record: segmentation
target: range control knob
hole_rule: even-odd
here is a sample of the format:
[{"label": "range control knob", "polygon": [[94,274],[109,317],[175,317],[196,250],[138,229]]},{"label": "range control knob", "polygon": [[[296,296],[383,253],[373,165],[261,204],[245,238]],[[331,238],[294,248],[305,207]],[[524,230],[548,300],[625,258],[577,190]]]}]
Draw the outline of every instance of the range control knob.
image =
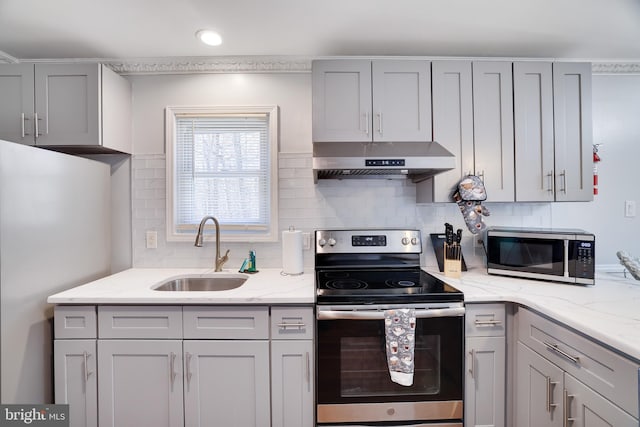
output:
[{"label": "range control knob", "polygon": [[411,237],[411,244],[413,245],[417,245],[418,241],[417,238],[413,237],[412,239]]},{"label": "range control knob", "polygon": [[403,237],[402,240],[402,244],[406,246],[407,245],[409,245],[410,241],[408,237]]},{"label": "range control knob", "polygon": [[334,246],[335,246],[337,242],[336,241],[334,238],[329,238],[328,241],[329,246],[333,247]]},{"label": "range control knob", "polygon": [[327,243],[326,239],[322,238],[318,241],[318,243],[320,247],[324,247]]}]

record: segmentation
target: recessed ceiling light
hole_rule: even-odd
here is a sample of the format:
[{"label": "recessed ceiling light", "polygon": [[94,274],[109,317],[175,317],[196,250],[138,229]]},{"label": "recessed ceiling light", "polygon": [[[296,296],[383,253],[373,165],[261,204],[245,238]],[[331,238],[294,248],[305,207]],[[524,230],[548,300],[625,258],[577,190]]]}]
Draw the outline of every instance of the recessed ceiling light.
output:
[{"label": "recessed ceiling light", "polygon": [[200,30],[196,32],[196,37],[204,43],[211,46],[217,46],[221,45],[222,41],[221,37],[218,33],[211,30]]}]

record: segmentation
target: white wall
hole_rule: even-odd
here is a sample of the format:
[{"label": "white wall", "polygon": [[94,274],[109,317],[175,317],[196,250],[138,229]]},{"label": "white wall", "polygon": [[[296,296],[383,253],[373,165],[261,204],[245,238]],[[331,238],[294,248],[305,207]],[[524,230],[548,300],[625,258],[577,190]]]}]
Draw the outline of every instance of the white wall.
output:
[{"label": "white wall", "polygon": [[[140,76],[129,77],[133,84],[134,157],[133,162],[133,264],[137,267],[166,266],[210,266],[213,259],[213,247],[195,248],[190,243],[167,243],[164,238],[165,197],[164,160],[164,108],[169,105],[240,105],[277,104],[280,108],[280,146],[279,213],[281,230],[291,225],[308,232],[327,227],[418,227],[426,237],[429,233],[440,232],[447,221],[465,230],[465,254],[471,264],[481,264],[481,258],[473,259],[471,255],[482,251],[474,247],[455,203],[415,205],[415,185],[405,181],[322,181],[314,186],[311,173],[311,76],[307,73],[283,74],[219,74]],[[614,75],[593,77],[593,94],[594,142],[606,144],[601,148],[600,179],[600,194],[593,203],[486,204],[493,214],[485,221],[490,225],[506,225],[583,228],[597,233],[597,264],[617,264],[616,251],[622,248],[640,256],[640,234],[638,218],[623,218],[624,199],[640,201],[640,192],[635,186],[635,164],[640,158],[640,76]],[[222,244],[233,251],[227,268],[237,268],[249,249],[257,249],[258,267],[280,267],[280,243],[265,244]],[[147,229],[158,230],[159,249],[144,249],[144,234]],[[435,265],[428,243],[425,247],[425,265]],[[305,253],[305,268],[312,269],[312,251]]]}]

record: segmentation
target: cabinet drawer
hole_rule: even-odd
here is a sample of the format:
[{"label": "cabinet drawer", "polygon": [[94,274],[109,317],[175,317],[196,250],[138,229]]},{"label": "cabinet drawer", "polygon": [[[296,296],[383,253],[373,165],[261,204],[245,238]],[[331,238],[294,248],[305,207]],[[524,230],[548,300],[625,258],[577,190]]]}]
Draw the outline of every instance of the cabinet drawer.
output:
[{"label": "cabinet drawer", "polygon": [[518,339],[532,349],[544,357],[634,416],[638,418],[638,365],[589,339],[578,334],[561,325],[520,307],[517,316],[518,328]]},{"label": "cabinet drawer", "polygon": [[269,339],[269,310],[268,306],[248,307],[235,306],[231,307],[213,306],[184,307],[183,317],[184,325],[184,339]]},{"label": "cabinet drawer", "polygon": [[470,304],[465,306],[466,336],[505,336],[505,304]]},{"label": "cabinet drawer", "polygon": [[313,339],[313,332],[314,318],[313,307],[272,307],[271,312],[271,339]]},{"label": "cabinet drawer", "polygon": [[72,339],[93,338],[97,338],[97,319],[95,306],[54,306],[54,335],[56,339]]},{"label": "cabinet drawer", "polygon": [[134,338],[157,339],[173,339],[182,338],[182,308],[169,306],[98,306],[98,338]]}]

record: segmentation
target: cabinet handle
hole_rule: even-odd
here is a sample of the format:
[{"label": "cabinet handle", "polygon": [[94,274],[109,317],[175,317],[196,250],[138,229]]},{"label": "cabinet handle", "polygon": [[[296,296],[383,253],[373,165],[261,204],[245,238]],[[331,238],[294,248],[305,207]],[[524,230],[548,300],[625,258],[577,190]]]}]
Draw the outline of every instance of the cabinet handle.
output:
[{"label": "cabinet handle", "polygon": [[563,171],[559,174],[562,178],[563,186],[561,189],[561,191],[565,194],[567,194],[567,182],[566,171],[564,168]]},{"label": "cabinet handle", "polygon": [[39,124],[38,122],[43,119],[38,117],[38,113],[34,113],[34,131],[35,137],[36,139],[43,134],[39,132]]},{"label": "cabinet handle", "polygon": [[26,136],[31,134],[25,132],[26,122],[30,118],[26,117],[25,113],[21,113],[21,138],[23,138]]},{"label": "cabinet handle", "polygon": [[547,408],[547,412],[551,413],[553,409],[557,408],[557,404],[553,402],[553,388],[559,383],[557,382],[551,381],[551,377],[547,376],[546,379],[547,389],[546,404]]},{"label": "cabinet handle", "polygon": [[377,112],[378,122],[378,126],[379,124],[378,131],[381,136],[383,134],[382,119],[382,114],[380,111],[378,114]]},{"label": "cabinet handle", "polygon": [[478,327],[487,327],[501,325],[503,321],[499,320],[476,320],[474,324]]},{"label": "cabinet handle", "polygon": [[470,374],[472,379],[475,379],[475,349],[472,349],[469,353],[471,357],[470,369],[469,370]]},{"label": "cabinet handle", "polygon": [[553,170],[547,174],[548,182],[548,192],[553,193],[553,178],[554,174]]},{"label": "cabinet handle", "polygon": [[173,389],[174,384],[177,374],[175,370],[175,364],[176,354],[172,352],[170,354],[170,379],[171,389]]},{"label": "cabinet handle", "polygon": [[367,111],[365,114],[365,134],[368,135],[369,135],[369,114]]},{"label": "cabinet handle", "polygon": [[191,368],[190,367],[192,357],[192,353],[186,352],[185,364],[186,366],[186,375],[187,385],[188,389],[190,387],[190,383],[192,376]]},{"label": "cabinet handle", "polygon": [[310,361],[310,356],[309,352],[307,352],[305,353],[306,357],[306,379],[307,381],[308,391],[310,391],[311,384],[311,380]]},{"label": "cabinet handle", "polygon": [[573,356],[564,351],[559,348],[557,344],[553,344],[545,341],[543,341],[543,344],[550,350],[565,358],[575,364],[579,365],[580,363],[579,356]]},{"label": "cabinet handle", "polygon": [[484,183],[485,179],[485,172],[483,169],[478,175],[478,176]]},{"label": "cabinet handle", "polygon": [[288,327],[302,329],[306,327],[306,324],[302,322],[294,323],[290,323],[282,322],[277,325],[280,329],[286,330]]},{"label": "cabinet handle", "polygon": [[85,382],[89,382],[89,376],[93,374],[93,372],[89,370],[88,365],[88,358],[91,356],[85,350],[83,353],[84,373]]},{"label": "cabinet handle", "polygon": [[569,400],[574,398],[575,396],[568,393],[568,392],[565,388],[564,391],[564,414],[563,427],[568,427],[569,423],[573,423],[577,419],[575,418],[570,417],[570,404]]}]

